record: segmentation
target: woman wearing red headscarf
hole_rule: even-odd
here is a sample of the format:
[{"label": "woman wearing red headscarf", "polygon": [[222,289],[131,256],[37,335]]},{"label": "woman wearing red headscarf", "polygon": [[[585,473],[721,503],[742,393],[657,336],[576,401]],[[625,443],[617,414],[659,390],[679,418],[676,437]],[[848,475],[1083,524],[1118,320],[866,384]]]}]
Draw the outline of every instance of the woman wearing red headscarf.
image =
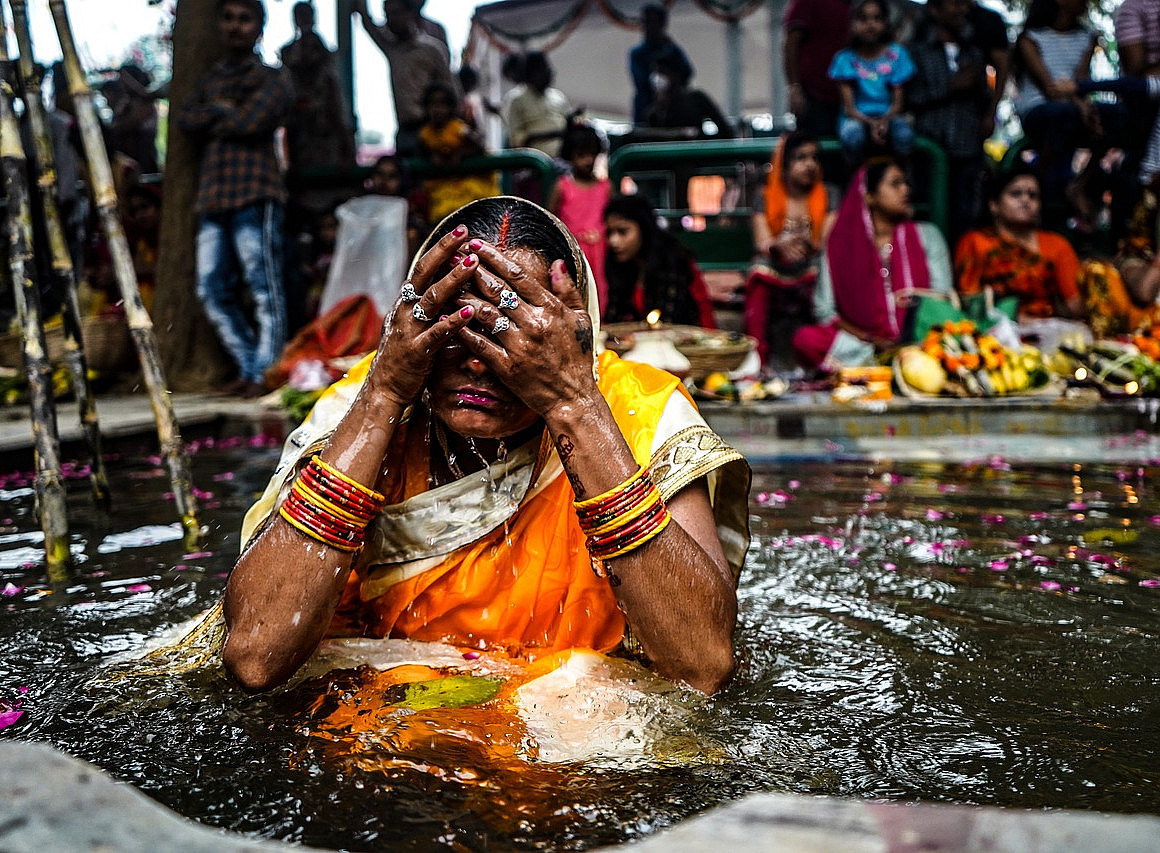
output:
[{"label": "woman wearing red headscarf", "polygon": [[745,331],[758,341],[758,350],[763,363],[772,355],[787,355],[788,338],[797,327],[812,320],[811,306],[818,261],[825,238],[832,226],[838,202],[838,192],[823,182],[819,147],[815,138],[796,132],[784,136],[776,148],[765,187],[754,206],[751,223],[756,253],[746,281],[745,308]]},{"label": "woman wearing red headscarf", "polygon": [[875,353],[897,345],[902,337],[910,298],[915,292],[932,291],[951,292],[953,282],[948,248],[940,231],[933,224],[913,222],[907,177],[898,162],[886,158],[869,162],[856,175],[838,213],[821,262],[813,305],[818,324],[800,328],[793,338],[794,353],[803,366],[830,370],[873,363]]}]

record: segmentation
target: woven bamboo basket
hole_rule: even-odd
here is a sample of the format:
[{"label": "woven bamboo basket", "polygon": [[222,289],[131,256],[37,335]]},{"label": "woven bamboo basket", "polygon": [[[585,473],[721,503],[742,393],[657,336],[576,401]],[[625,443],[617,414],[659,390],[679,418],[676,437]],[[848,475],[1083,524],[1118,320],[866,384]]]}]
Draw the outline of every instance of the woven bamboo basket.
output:
[{"label": "woven bamboo basket", "polygon": [[[110,373],[126,368],[132,363],[133,347],[131,335],[126,321],[123,317],[111,316],[93,316],[82,319],[82,334],[87,364],[90,370],[100,373]],[[0,366],[19,369],[23,366],[22,334],[11,333],[0,337]],[[60,325],[46,329],[45,334],[49,360],[54,363],[60,363],[64,357],[64,333]]]},{"label": "woven bamboo basket", "polygon": [[673,344],[690,363],[689,375],[695,380],[699,380],[715,372],[727,372],[737,369],[756,345],[756,341],[750,337],[685,325],[659,325],[654,327],[643,323],[619,323],[605,325],[602,330],[605,334],[605,347],[621,355],[629,351],[635,343],[634,334],[642,332],[667,335]]}]

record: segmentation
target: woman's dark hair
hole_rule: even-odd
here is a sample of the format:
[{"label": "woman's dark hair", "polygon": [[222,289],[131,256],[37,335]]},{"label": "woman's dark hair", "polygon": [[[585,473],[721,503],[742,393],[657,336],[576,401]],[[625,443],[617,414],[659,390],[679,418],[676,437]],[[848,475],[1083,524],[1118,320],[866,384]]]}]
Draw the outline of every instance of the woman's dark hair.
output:
[{"label": "woman's dark hair", "polygon": [[1031,0],[1028,9],[1023,27],[1023,32],[1029,29],[1038,29],[1052,26],[1059,12],[1059,0]]},{"label": "woman's dark hair", "polygon": [[1011,184],[1018,179],[1028,177],[1035,179],[1038,185],[1038,176],[1030,164],[1024,163],[1017,163],[1009,169],[997,169],[989,173],[984,184],[985,199],[989,202],[995,202]]},{"label": "woman's dark hair", "polygon": [[905,173],[905,165],[899,160],[890,156],[882,156],[869,159],[865,165],[865,191],[870,194],[877,191],[890,167],[896,167]]},{"label": "woman's dark hair", "polygon": [[798,149],[810,144],[818,145],[818,139],[813,135],[804,131],[795,130],[788,133],[783,137],[782,162],[783,173],[788,171],[794,154]]},{"label": "woman's dark hair", "polygon": [[501,249],[522,248],[537,252],[548,264],[557,259],[563,260],[567,271],[585,297],[587,280],[581,269],[572,244],[556,220],[541,208],[525,200],[509,196],[497,196],[471,202],[449,216],[432,231],[428,244],[432,245],[460,224],[466,226],[471,237],[481,239]]},{"label": "woman's dark hair", "polygon": [[699,311],[691,291],[691,255],[675,237],[658,226],[656,213],[648,199],[640,195],[619,195],[612,198],[605,208],[604,216],[606,223],[609,216],[619,216],[637,225],[642,236],[639,257],[619,262],[610,250],[606,250],[605,271],[608,287],[608,304],[601,311],[608,322],[642,320],[633,302],[638,279],[643,268],[644,287],[646,311],[660,309],[662,322],[699,325]]},{"label": "woman's dark hair", "polygon": [[605,150],[604,141],[597,130],[589,125],[577,124],[569,128],[565,133],[561,148],[560,155],[563,160],[570,161],[577,153],[585,153],[600,154]]},{"label": "woman's dark hair", "polygon": [[[857,0],[850,7],[850,22],[868,5],[877,5],[885,20],[885,24],[880,42],[884,44],[894,40],[894,27],[891,15],[891,8],[887,0]],[[855,41],[851,35],[851,45]]]}]

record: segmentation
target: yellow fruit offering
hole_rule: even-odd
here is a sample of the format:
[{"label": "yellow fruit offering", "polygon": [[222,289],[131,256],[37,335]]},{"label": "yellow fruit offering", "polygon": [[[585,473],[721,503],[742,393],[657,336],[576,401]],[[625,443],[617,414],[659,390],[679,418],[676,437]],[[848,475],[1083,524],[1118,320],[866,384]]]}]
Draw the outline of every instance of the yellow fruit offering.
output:
[{"label": "yellow fruit offering", "polygon": [[702,388],[706,391],[712,393],[717,393],[724,386],[730,384],[729,376],[722,372],[714,372],[705,377],[702,383]]},{"label": "yellow fruit offering", "polygon": [[908,346],[899,351],[897,356],[902,378],[910,386],[923,393],[934,394],[940,393],[945,385],[947,378],[946,373],[938,360],[916,346]]}]

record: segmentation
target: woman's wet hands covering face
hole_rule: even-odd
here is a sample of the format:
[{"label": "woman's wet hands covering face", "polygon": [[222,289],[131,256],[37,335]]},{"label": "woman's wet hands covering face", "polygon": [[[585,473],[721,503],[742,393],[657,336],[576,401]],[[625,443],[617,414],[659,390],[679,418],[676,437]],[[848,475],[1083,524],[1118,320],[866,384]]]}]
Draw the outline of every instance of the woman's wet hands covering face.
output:
[{"label": "woman's wet hands covering face", "polygon": [[463,248],[479,258],[479,265],[474,269],[470,288],[459,298],[457,304],[474,312],[470,323],[456,329],[456,336],[510,391],[539,416],[545,417],[556,407],[584,399],[596,393],[592,369],[592,323],[580,292],[560,259],[548,264],[541,255],[531,249],[515,248],[504,252],[481,240],[472,240]]},{"label": "woman's wet hands covering face", "polygon": [[465,227],[459,226],[436,243],[418,261],[404,291],[384,323],[383,332],[369,376],[376,388],[396,404],[406,407],[415,400],[427,379],[437,354],[473,318],[473,306],[457,303],[457,298],[468,285],[479,263],[475,255],[461,256],[460,249],[468,235]]}]

